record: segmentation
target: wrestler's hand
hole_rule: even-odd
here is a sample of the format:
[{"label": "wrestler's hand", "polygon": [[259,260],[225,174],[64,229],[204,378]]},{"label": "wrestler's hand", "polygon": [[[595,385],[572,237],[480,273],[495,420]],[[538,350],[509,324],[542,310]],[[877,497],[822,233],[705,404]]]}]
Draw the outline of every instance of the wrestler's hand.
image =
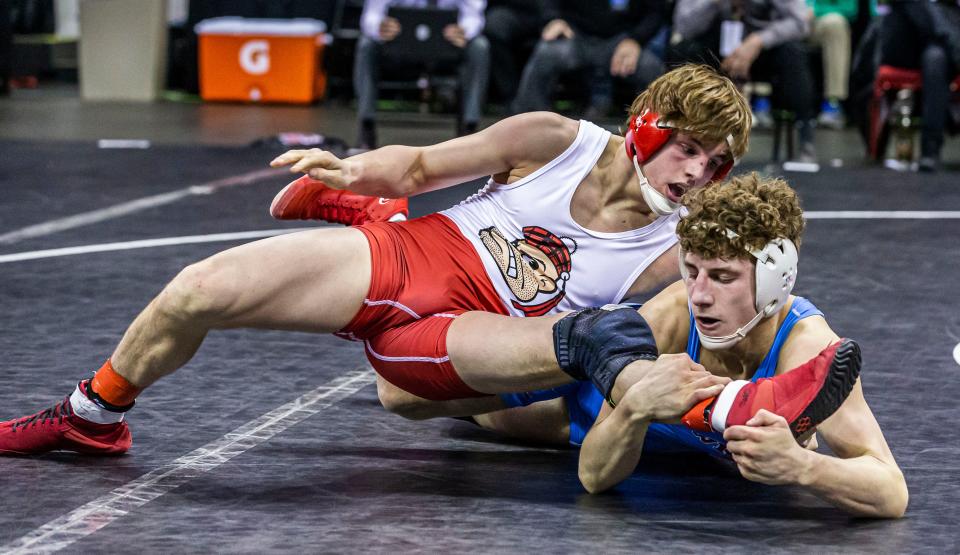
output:
[{"label": "wrestler's hand", "polygon": [[561,38],[565,38],[570,39],[574,37],[574,33],[572,29],[566,21],[562,19],[554,19],[546,24],[542,32],[541,38],[545,41],[549,42]]},{"label": "wrestler's hand", "polygon": [[271,161],[270,166],[275,168],[290,165],[291,173],[304,173],[334,189],[348,189],[355,180],[358,173],[356,163],[349,160],[342,160],[331,153],[317,148],[306,150],[290,150]]},{"label": "wrestler's hand", "polygon": [[[647,361],[637,361],[626,367],[623,372],[629,372],[639,379],[626,392],[619,402],[617,408],[623,407],[645,420],[676,421],[694,405],[704,399],[718,395],[731,379],[710,374],[703,366],[691,360],[687,353],[662,355],[652,364]],[[637,365],[635,369],[630,368]]]},{"label": "wrestler's hand", "polygon": [[727,442],[726,448],[730,452],[742,475],[749,480],[771,485],[798,484],[806,473],[817,454],[799,445],[793,436],[784,417],[762,409],[744,425],[729,427],[724,433],[724,438]]},{"label": "wrestler's hand", "polygon": [[466,46],[467,42],[464,29],[460,26],[456,24],[449,24],[443,28],[443,37],[457,48],[463,48]]}]

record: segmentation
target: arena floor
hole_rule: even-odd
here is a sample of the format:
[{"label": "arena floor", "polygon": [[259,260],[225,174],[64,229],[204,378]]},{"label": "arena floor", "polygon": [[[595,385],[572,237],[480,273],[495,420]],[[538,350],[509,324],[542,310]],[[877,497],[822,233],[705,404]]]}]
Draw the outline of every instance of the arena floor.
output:
[{"label": "arena floor", "polygon": [[[69,454],[0,459],[0,553],[99,553],[430,552],[511,553],[638,552],[957,553],[960,549],[953,510],[960,494],[960,452],[949,428],[959,417],[960,319],[955,291],[960,280],[960,150],[953,139],[945,153],[948,171],[928,176],[863,166],[859,139],[850,132],[822,132],[818,140],[825,167],[818,174],[784,174],[800,192],[809,218],[797,290],[822,308],[839,334],[858,339],[864,350],[863,388],[910,486],[911,500],[905,519],[894,521],[852,519],[808,493],[747,482],[731,466],[698,457],[645,460],[635,474],[609,494],[588,495],[576,480],[577,452],[508,441],[456,420],[409,422],[382,410],[360,346],[330,337],[294,333],[239,331],[213,333],[190,365],[149,389],[129,416],[135,443],[129,455],[96,459]],[[288,175],[264,170],[277,151],[243,145],[277,131],[323,131],[352,141],[353,117],[346,107],[251,107],[231,105],[86,105],[65,91],[21,93],[0,101],[0,352],[4,354],[0,418],[16,417],[50,406],[104,361],[133,317],[181,267],[227,247],[302,226],[270,220],[266,207]],[[380,129],[383,142],[430,143],[450,136],[454,120],[392,115]],[[411,200],[414,216],[442,209],[477,189],[475,182]],[[739,171],[763,168],[769,155],[769,137],[760,135]],[[149,149],[98,149],[98,138],[150,139]]]}]

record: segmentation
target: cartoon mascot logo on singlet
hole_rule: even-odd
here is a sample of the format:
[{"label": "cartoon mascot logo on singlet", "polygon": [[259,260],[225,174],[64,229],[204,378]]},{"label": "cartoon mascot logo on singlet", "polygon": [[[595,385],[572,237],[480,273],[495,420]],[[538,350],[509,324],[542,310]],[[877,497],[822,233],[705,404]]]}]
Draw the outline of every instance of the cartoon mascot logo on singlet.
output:
[{"label": "cartoon mascot logo on singlet", "polygon": [[[527,316],[542,316],[558,305],[565,295],[565,287],[571,272],[571,255],[576,251],[577,243],[569,237],[560,237],[539,226],[527,226],[522,229],[523,237],[510,243],[496,227],[485,228],[478,233],[481,241],[493,257],[506,283],[516,298],[511,300],[511,304]],[[546,296],[545,300],[530,304],[539,296]]]}]

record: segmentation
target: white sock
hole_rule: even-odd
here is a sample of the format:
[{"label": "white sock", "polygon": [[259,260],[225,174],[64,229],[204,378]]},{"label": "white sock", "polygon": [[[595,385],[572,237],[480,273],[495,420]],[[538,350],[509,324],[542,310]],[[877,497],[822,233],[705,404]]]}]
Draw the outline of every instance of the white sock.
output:
[{"label": "white sock", "polygon": [[733,403],[742,388],[751,382],[744,380],[736,380],[726,385],[722,392],[718,397],[711,414],[711,427],[718,432],[723,432],[726,427],[726,420]]},{"label": "white sock", "polygon": [[88,421],[100,424],[109,424],[121,422],[124,419],[125,413],[110,411],[102,407],[87,397],[80,389],[79,384],[70,398],[70,403],[73,410],[76,415]]}]

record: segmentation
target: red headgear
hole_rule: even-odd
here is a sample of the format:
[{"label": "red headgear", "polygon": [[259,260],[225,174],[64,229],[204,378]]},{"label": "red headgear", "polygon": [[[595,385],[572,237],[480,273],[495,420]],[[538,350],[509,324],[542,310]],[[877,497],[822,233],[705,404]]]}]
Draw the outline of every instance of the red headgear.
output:
[{"label": "red headgear", "polygon": [[[645,163],[668,141],[674,129],[669,123],[659,121],[659,114],[649,110],[645,110],[638,115],[631,117],[625,137],[624,143],[628,157],[631,159],[636,155],[639,163]],[[714,171],[711,182],[723,181],[732,168],[734,163],[732,159],[726,162]]]}]

